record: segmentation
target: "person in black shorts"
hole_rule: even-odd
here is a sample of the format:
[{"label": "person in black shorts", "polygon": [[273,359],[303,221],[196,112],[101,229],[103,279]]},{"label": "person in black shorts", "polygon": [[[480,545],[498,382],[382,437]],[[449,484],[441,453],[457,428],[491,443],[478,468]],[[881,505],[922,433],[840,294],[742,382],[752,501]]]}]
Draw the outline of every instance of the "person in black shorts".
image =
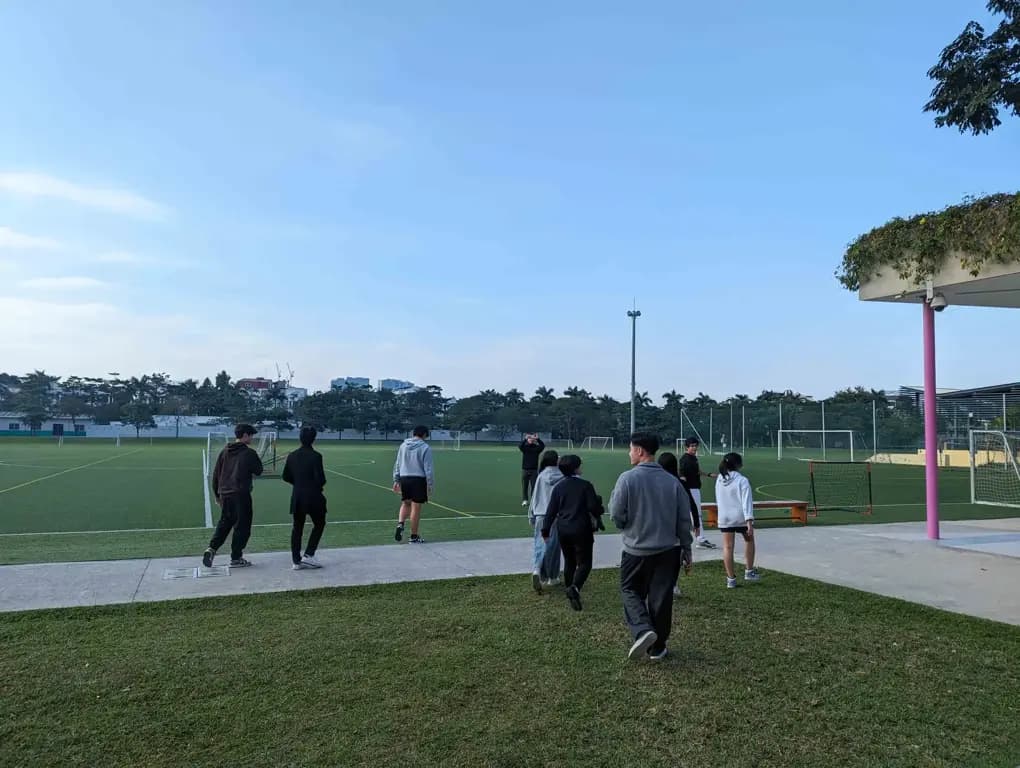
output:
[{"label": "person in black shorts", "polygon": [[751,481],[739,471],[743,468],[742,456],[732,451],[724,456],[719,466],[719,474],[716,483],[716,496],[719,529],[723,538],[723,561],[727,579],[727,588],[734,588],[738,586],[734,568],[734,543],[736,534],[740,534],[745,541],[745,568],[744,581],[749,582],[759,582],[761,577],[755,566],[756,548],[754,534],[754,513]]},{"label": "person in black shorts", "polygon": [[393,491],[401,494],[402,501],[394,538],[397,542],[402,541],[406,519],[411,518],[411,543],[424,543],[424,539],[420,536],[419,529],[421,506],[428,502],[429,497],[434,491],[434,482],[433,461],[430,447],[426,441],[429,436],[429,429],[424,426],[416,426],[413,431],[413,436],[403,442],[398,450],[393,472]]}]

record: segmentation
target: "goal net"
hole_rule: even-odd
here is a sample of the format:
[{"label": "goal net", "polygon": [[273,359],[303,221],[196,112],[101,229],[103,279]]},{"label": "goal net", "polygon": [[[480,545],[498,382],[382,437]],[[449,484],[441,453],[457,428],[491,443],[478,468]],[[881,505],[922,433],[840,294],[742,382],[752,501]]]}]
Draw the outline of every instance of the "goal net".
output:
[{"label": "goal net", "polygon": [[[697,438],[699,442],[697,456],[705,456],[709,455],[711,447],[704,439],[685,409],[681,409],[681,431],[688,431],[688,435]],[[682,439],[677,439],[677,455],[679,456],[681,451],[685,450],[682,446]]]},{"label": "goal net", "polygon": [[461,450],[461,432],[450,430],[437,439],[433,438],[433,443],[438,448],[457,451]]},{"label": "goal net", "polygon": [[251,447],[256,451],[263,465],[263,475],[269,475],[277,474],[277,443],[278,433],[274,431],[261,431],[257,433],[256,438]]},{"label": "goal net", "polygon": [[219,454],[230,442],[230,438],[226,432],[209,432],[207,435],[207,442],[206,453],[212,463],[214,463]]},{"label": "goal net", "polygon": [[781,429],[778,431],[777,454],[778,460],[788,459],[854,461],[854,451],[855,435],[853,430],[801,430]]},{"label": "goal net", "polygon": [[1020,449],[1020,433],[1010,433],[1002,431],[974,430],[970,433],[970,478],[972,503],[1008,507],[1020,507],[1020,469],[1017,462],[1017,454]]},{"label": "goal net", "polygon": [[824,510],[837,510],[854,512],[870,515],[873,508],[872,495],[871,462],[833,461],[811,461],[809,465],[810,485],[810,511],[815,515]]},{"label": "goal net", "polygon": [[[679,457],[686,453],[687,449],[685,443],[686,438],[676,438],[676,455]],[[708,456],[708,451],[704,443],[699,442],[696,456],[703,457]]]},{"label": "goal net", "polygon": [[580,450],[614,450],[614,438],[606,436],[589,436],[584,439],[580,446]]}]

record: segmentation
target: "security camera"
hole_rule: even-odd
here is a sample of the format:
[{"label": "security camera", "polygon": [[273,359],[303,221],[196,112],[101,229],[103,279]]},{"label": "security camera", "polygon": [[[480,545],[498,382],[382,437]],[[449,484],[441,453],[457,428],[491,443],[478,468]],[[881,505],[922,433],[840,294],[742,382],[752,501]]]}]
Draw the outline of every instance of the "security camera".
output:
[{"label": "security camera", "polygon": [[934,311],[941,312],[949,305],[943,294],[936,294],[929,300],[929,304]]}]

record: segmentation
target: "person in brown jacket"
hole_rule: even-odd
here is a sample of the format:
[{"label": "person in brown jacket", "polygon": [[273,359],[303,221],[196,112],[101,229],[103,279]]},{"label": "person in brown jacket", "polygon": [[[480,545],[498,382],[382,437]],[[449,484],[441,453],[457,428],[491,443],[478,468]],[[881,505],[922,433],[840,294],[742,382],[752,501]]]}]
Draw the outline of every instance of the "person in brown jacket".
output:
[{"label": "person in brown jacket", "polygon": [[204,567],[211,567],[216,554],[233,528],[231,544],[231,567],[247,567],[253,564],[243,557],[243,551],[250,538],[253,516],[252,490],[254,477],[262,474],[263,466],[258,453],[249,446],[257,430],[251,424],[238,424],[235,428],[236,441],[222,450],[217,460],[212,477],[212,488],[217,505],[221,508],[220,518],[209,544],[202,557]]}]

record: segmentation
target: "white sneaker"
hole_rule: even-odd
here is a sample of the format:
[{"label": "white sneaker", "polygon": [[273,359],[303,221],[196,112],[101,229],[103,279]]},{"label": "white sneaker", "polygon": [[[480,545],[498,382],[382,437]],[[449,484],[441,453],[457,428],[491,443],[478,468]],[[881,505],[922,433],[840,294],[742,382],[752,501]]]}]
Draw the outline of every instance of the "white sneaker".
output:
[{"label": "white sneaker", "polygon": [[731,589],[736,588],[739,586],[735,577],[731,578],[727,577],[727,588]]},{"label": "white sneaker", "polygon": [[631,660],[641,658],[647,655],[648,649],[657,642],[658,638],[656,632],[649,630],[640,635],[635,641],[631,647],[627,657]]},{"label": "white sneaker", "polygon": [[310,565],[302,561],[303,562],[296,563],[292,565],[292,570],[302,570],[314,568]]},{"label": "white sneaker", "polygon": [[560,586],[562,582],[560,578],[558,577],[554,579],[548,579],[543,581],[543,585],[549,587]]},{"label": "white sneaker", "polygon": [[682,594],[681,590],[678,586],[674,586],[673,591],[673,596],[678,598],[682,596]]},{"label": "white sneaker", "polygon": [[761,576],[756,569],[745,570],[744,578],[746,581],[753,582],[758,582],[761,580]]},{"label": "white sneaker", "polygon": [[302,559],[302,563],[312,568],[321,568],[322,565],[314,556],[305,554]]},{"label": "white sneaker", "polygon": [[528,506],[529,502],[527,500],[523,500],[525,501],[522,501],[521,506],[524,507]]}]

